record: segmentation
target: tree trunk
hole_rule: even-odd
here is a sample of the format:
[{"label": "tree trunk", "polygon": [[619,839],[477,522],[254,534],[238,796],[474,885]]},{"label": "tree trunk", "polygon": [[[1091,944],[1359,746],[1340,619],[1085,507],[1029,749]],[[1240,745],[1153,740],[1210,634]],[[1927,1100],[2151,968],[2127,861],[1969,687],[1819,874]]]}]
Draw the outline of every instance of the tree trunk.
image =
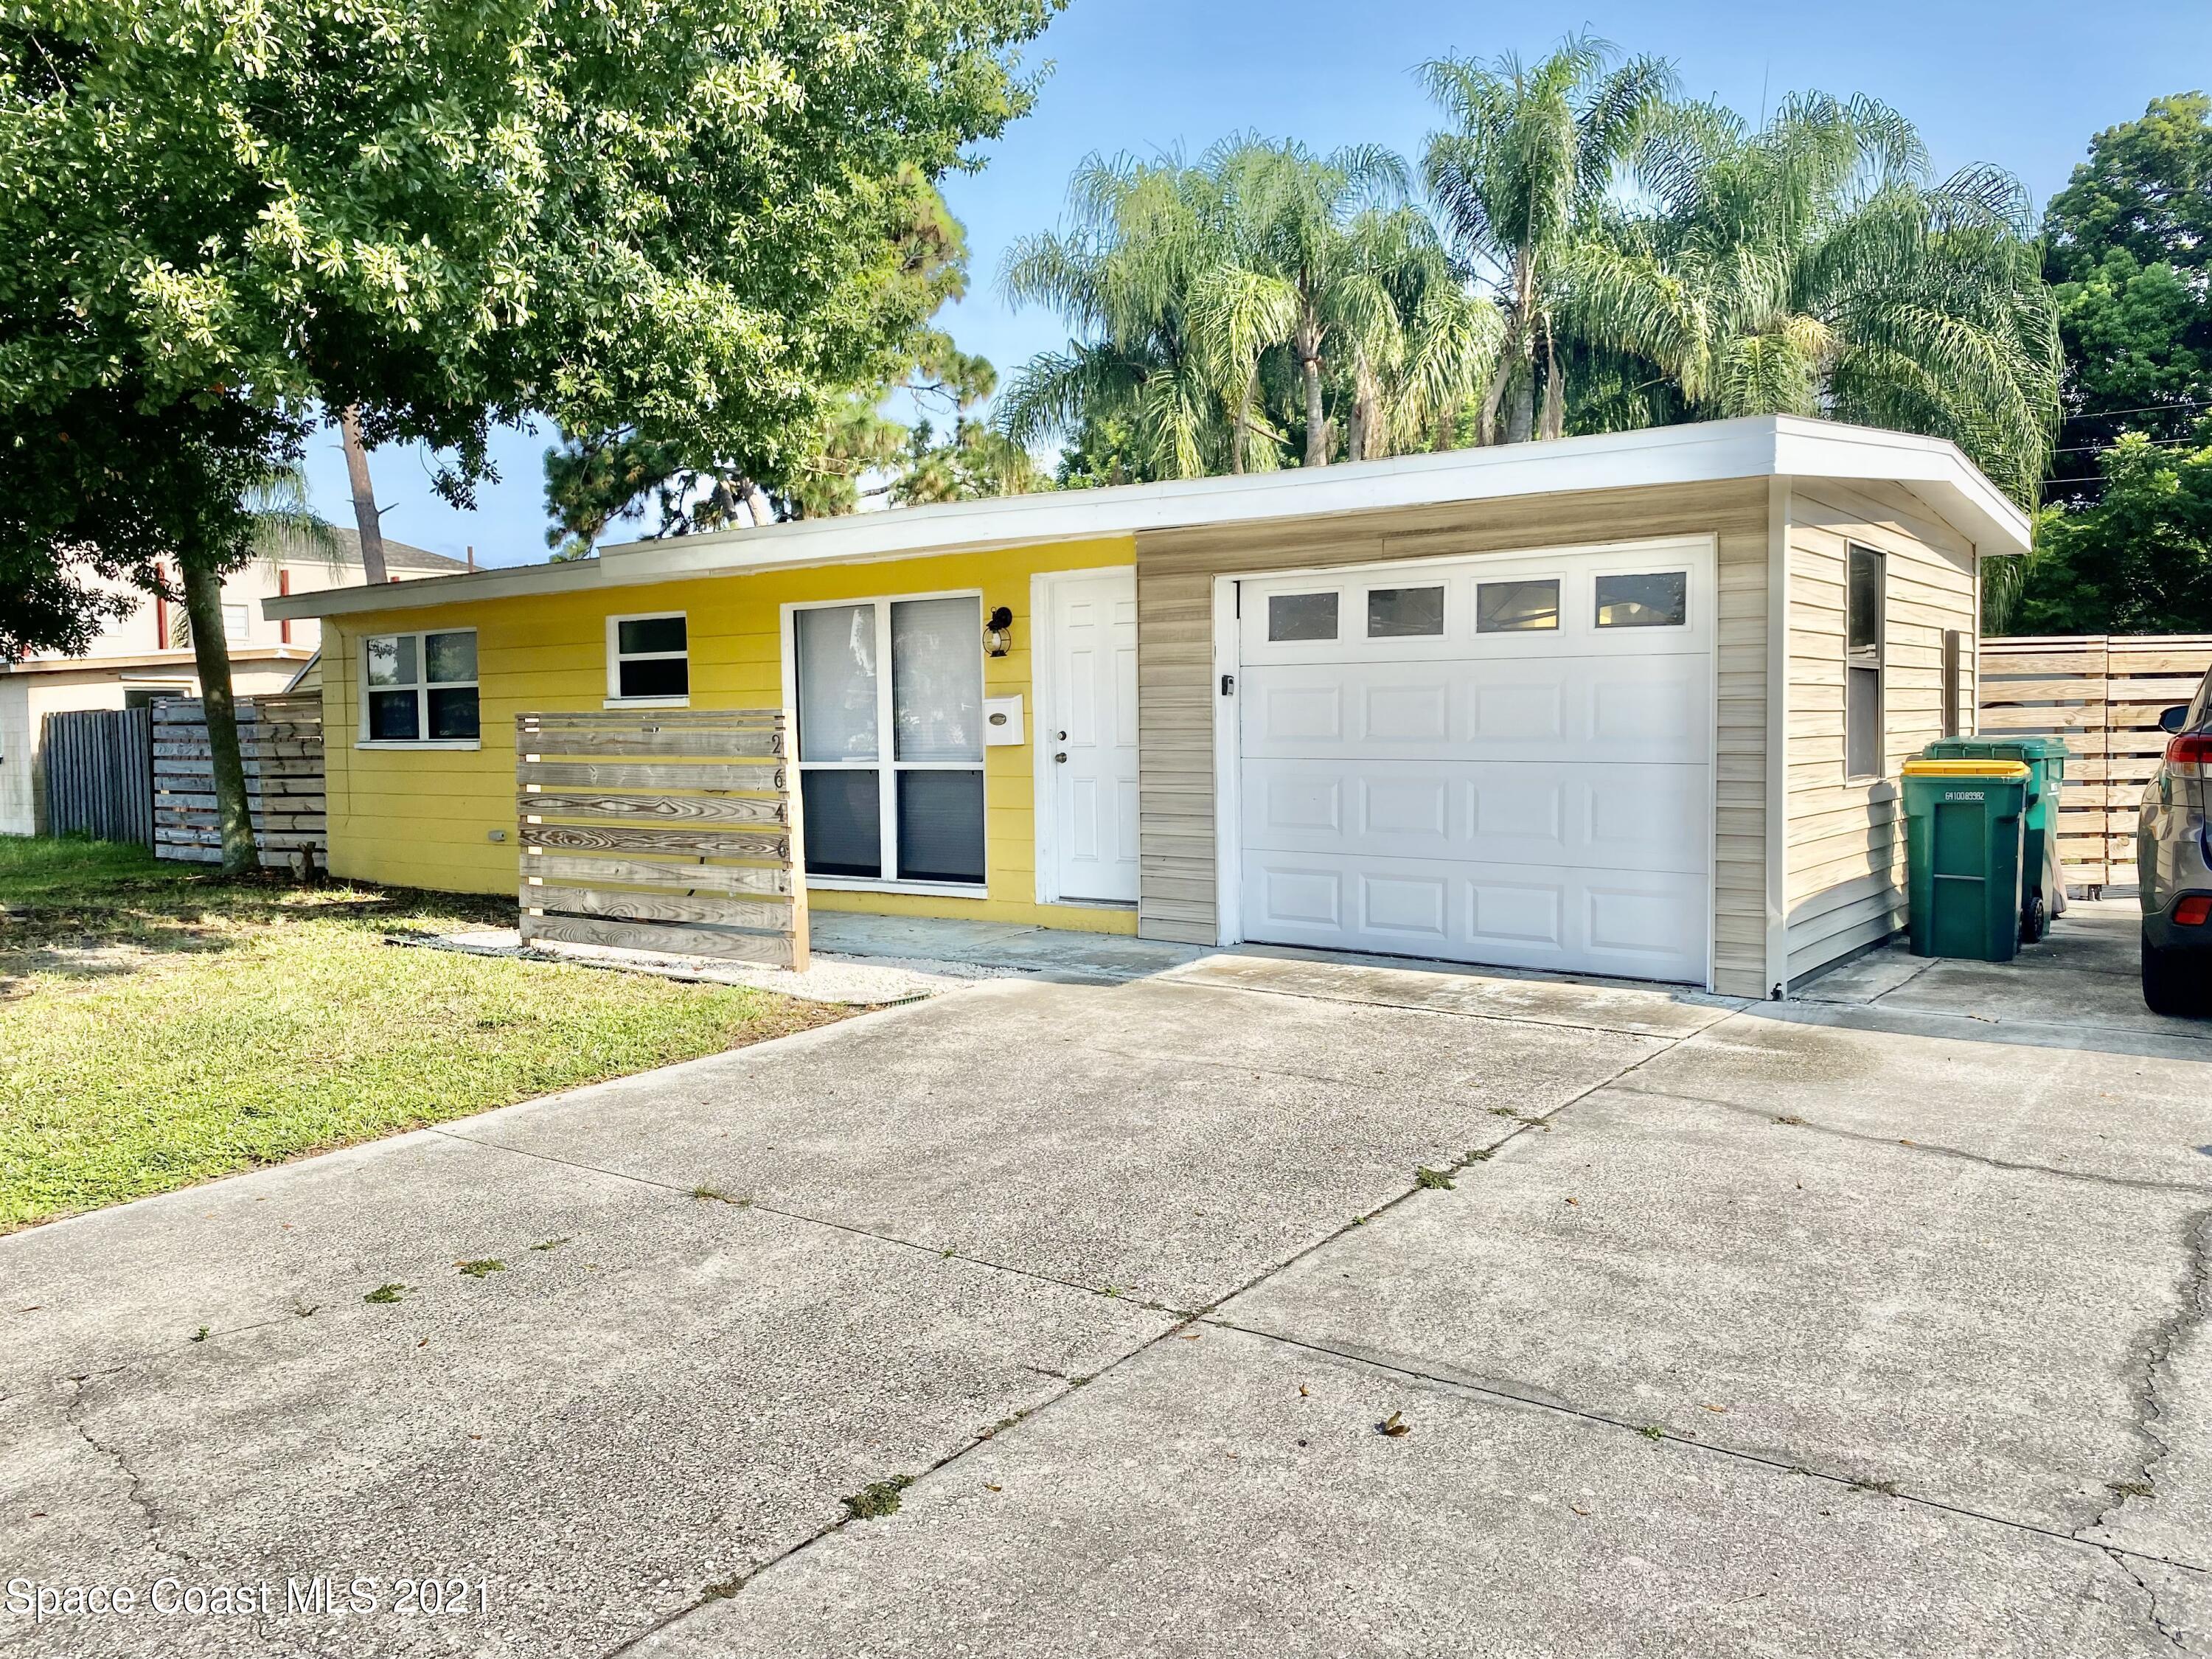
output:
[{"label": "tree trunk", "polygon": [[222,843],[222,869],[226,875],[243,874],[258,867],[237,726],[222,611],[222,578],[198,559],[180,556],[181,577],[201,690]]},{"label": "tree trunk", "polygon": [[1542,407],[1539,435],[1544,441],[1557,440],[1564,435],[1564,374],[1556,351],[1547,328],[1547,362]]},{"label": "tree trunk", "polygon": [[356,408],[350,405],[340,412],[339,422],[362,558],[366,585],[382,586],[389,580],[380,528],[380,516],[375,505],[366,453],[360,434]]},{"label": "tree trunk", "polygon": [[1324,409],[1319,355],[1302,356],[1300,361],[1306,413],[1307,428],[1304,463],[1309,467],[1326,466],[1328,463],[1329,437]]},{"label": "tree trunk", "polygon": [[1518,366],[1508,418],[1505,441],[1508,444],[1528,442],[1534,434],[1535,415],[1535,364],[1532,361]]},{"label": "tree trunk", "polygon": [[1247,470],[1247,450],[1249,441],[1250,410],[1257,375],[1256,365],[1246,378],[1238,397],[1233,416],[1231,470],[1232,474],[1241,475]]}]

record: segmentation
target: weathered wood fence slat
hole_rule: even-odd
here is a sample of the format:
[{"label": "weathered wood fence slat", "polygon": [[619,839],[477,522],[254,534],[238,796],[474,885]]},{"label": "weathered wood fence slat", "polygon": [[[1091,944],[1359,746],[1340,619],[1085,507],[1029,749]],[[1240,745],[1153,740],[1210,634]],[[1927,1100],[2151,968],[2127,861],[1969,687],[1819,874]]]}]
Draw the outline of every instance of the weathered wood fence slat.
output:
[{"label": "weathered wood fence slat", "polygon": [[[264,866],[289,866],[302,873],[327,865],[327,817],[320,692],[243,698],[235,706],[249,807],[258,849]],[[215,864],[221,860],[221,838],[204,706],[198,699],[162,699],[153,705],[153,763],[155,854],[164,859]]]},{"label": "weathered wood fence slat", "polygon": [[153,741],[150,710],[143,708],[57,712],[44,715],[40,737],[44,793],[43,825],[49,835],[89,835],[99,839],[152,847],[155,842]]},{"label": "weathered wood fence slat", "polygon": [[2061,797],[2060,848],[2069,886],[2095,888],[2132,882],[2135,875],[2134,833],[2143,787],[2155,771],[2168,739],[2157,723],[2163,709],[2190,700],[2212,660],[2212,635],[2087,636],[1988,638],[1981,645],[1980,732],[1986,736],[2047,734],[2064,739],[2074,757]]},{"label": "weathered wood fence slat", "polygon": [[781,711],[613,711],[520,714],[516,719],[516,775],[521,881],[518,895],[520,938],[805,969],[808,960],[807,918],[786,723]]}]

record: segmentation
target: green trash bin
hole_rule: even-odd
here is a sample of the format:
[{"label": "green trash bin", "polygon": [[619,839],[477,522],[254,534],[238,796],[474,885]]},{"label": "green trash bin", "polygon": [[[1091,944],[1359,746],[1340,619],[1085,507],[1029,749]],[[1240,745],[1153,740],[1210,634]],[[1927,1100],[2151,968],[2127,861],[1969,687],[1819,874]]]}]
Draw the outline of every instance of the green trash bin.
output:
[{"label": "green trash bin", "polygon": [[2002,962],[2015,957],[2021,939],[2024,819],[2032,773],[2026,763],[2008,760],[1919,758],[1905,763],[1902,779],[1908,831],[1909,946],[1916,955]]},{"label": "green trash bin", "polygon": [[1977,737],[1938,739],[1921,751],[1923,757],[1939,759],[1990,759],[2022,762],[2031,768],[2029,794],[2024,817],[2025,836],[2022,891],[2022,940],[2033,943],[2046,933],[2050,920],[2063,913],[2068,906],[2058,842],[2061,791],[2070,752],[2062,738],[2040,736]]}]

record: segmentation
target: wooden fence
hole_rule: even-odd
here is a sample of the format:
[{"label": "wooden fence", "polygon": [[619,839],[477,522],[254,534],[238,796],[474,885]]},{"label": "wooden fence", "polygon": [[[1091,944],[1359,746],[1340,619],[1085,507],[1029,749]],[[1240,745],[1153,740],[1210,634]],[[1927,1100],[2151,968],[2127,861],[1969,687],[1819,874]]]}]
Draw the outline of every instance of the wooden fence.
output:
[{"label": "wooden fence", "polygon": [[2069,885],[2094,889],[2132,883],[2135,878],[2134,833],[2143,787],[2155,770],[2167,739],[2157,723],[2164,708],[2191,701],[2212,660],[2212,635],[2071,636],[1988,639],[1981,646],[1979,732],[1987,736],[2039,734],[2062,737],[2072,752],[2061,801],[2060,847]]},{"label": "wooden fence", "polygon": [[521,870],[520,928],[521,938],[806,968],[808,939],[793,768],[789,767],[785,715],[769,710],[551,713],[518,715],[516,744]]},{"label": "wooden fence", "polygon": [[58,712],[44,715],[40,741],[44,780],[44,828],[51,835],[83,834],[104,840],[150,846],[155,842],[150,710],[141,708]]},{"label": "wooden fence", "polygon": [[[242,699],[235,706],[256,845],[264,866],[289,866],[302,874],[327,865],[327,829],[321,701],[319,692]],[[154,706],[155,836],[157,857],[212,864],[221,860],[221,840],[204,708],[198,699],[164,699]]]}]

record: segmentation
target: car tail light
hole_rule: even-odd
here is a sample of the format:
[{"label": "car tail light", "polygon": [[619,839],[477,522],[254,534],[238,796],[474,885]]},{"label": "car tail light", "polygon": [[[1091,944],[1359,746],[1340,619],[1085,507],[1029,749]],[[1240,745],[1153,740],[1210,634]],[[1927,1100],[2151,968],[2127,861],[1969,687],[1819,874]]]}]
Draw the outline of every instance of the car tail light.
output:
[{"label": "car tail light", "polygon": [[2165,756],[2166,764],[2176,778],[2203,781],[2212,779],[2212,733],[2195,733],[2173,737],[2166,746]]},{"label": "car tail light", "polygon": [[2173,920],[2176,924],[2187,927],[2201,926],[2212,918],[2212,896],[2196,896],[2184,898],[2178,902],[2173,912]]}]

